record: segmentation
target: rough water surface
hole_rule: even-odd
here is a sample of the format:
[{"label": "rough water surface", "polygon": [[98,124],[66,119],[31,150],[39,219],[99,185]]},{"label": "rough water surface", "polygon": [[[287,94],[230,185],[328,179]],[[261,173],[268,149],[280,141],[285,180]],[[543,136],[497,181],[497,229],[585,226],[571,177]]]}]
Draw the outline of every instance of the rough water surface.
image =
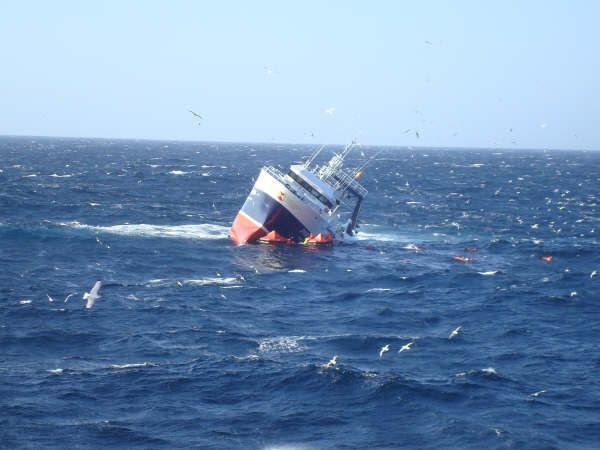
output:
[{"label": "rough water surface", "polygon": [[[414,149],[383,149],[361,179],[370,192],[363,207],[360,234],[351,242],[324,249],[283,246],[233,246],[227,238],[228,228],[263,164],[286,166],[307,156],[313,148],[287,145],[227,144],[0,137],[0,447],[7,448],[592,448],[600,446],[600,273],[600,152]],[[89,310],[81,296],[101,279],[100,296]],[[380,149],[362,148],[367,156]],[[325,366],[337,354],[337,363]]]}]

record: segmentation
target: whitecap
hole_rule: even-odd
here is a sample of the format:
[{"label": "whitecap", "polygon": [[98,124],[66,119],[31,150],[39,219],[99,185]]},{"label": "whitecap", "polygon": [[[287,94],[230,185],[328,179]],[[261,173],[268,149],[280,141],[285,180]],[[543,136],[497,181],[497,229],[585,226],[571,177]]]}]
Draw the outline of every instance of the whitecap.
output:
[{"label": "whitecap", "polygon": [[398,242],[401,238],[397,236],[392,234],[387,233],[367,232],[361,230],[353,237],[349,239],[345,237],[345,241],[350,241],[354,240],[361,241],[369,241],[392,242]]},{"label": "whitecap", "polygon": [[155,367],[156,365],[157,364],[146,362],[142,363],[136,363],[118,364],[114,364],[109,366],[109,368],[119,370],[125,369],[140,368]]},{"label": "whitecap", "polygon": [[184,280],[183,283],[186,284],[198,286],[215,285],[220,286],[224,286],[236,284],[240,282],[239,278],[231,277],[207,277],[200,279],[192,279]]},{"label": "whitecap", "polygon": [[403,249],[413,251],[418,252],[422,251],[421,247],[416,244],[412,243],[409,244],[403,247]]},{"label": "whitecap", "polygon": [[58,375],[63,373],[64,370],[62,368],[59,368],[55,369],[51,369],[47,370],[47,372]]},{"label": "whitecap", "polygon": [[496,369],[492,367],[487,367],[489,368],[485,368],[481,369],[481,372],[486,375],[497,375],[497,373]]},{"label": "whitecap", "polygon": [[292,353],[301,352],[307,349],[299,342],[305,338],[302,336],[279,336],[281,337],[265,338],[260,340],[258,349],[259,353]]},{"label": "whitecap", "polygon": [[307,270],[299,269],[291,269],[293,270],[289,270],[288,273],[305,273],[306,271]]},{"label": "whitecap", "polygon": [[37,174],[28,174],[30,175],[25,175],[24,178],[30,178],[37,177]]},{"label": "whitecap", "polygon": [[32,300],[26,299],[22,300],[20,300],[19,303],[23,305],[27,304],[31,304],[32,302]]},{"label": "whitecap", "polygon": [[169,280],[167,279],[152,279],[148,281],[147,284],[165,284],[169,283]]},{"label": "whitecap", "polygon": [[392,290],[389,288],[371,288],[366,291],[367,293],[382,292],[388,292]]},{"label": "whitecap", "polygon": [[72,175],[71,174],[67,174],[59,175],[55,173],[53,174],[51,174],[50,177],[59,178],[65,178],[72,177]]},{"label": "whitecap", "polygon": [[497,274],[498,272],[498,270],[493,270],[495,271],[490,271],[476,272],[480,275],[485,276],[493,276]]},{"label": "whitecap", "polygon": [[184,171],[178,170],[173,170],[167,173],[178,176],[185,175],[189,173]]},{"label": "whitecap", "polygon": [[226,239],[229,234],[229,227],[213,224],[177,225],[126,224],[107,226],[97,226],[82,224],[76,221],[61,223],[61,225],[76,228],[88,229],[92,231],[129,236],[150,237],[178,238],[208,240],[217,239]]},{"label": "whitecap", "polygon": [[238,361],[256,361],[261,359],[259,355],[253,354],[249,354],[251,355],[243,356],[238,356],[232,355],[231,358]]}]

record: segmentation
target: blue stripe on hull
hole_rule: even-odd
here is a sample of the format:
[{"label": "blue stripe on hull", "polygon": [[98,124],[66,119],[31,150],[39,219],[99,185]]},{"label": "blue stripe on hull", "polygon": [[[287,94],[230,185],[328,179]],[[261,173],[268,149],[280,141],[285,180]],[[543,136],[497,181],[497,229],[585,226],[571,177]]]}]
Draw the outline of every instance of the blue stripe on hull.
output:
[{"label": "blue stripe on hull", "polygon": [[310,233],[294,215],[286,208],[261,190],[255,188],[244,204],[241,210],[256,222],[263,225],[269,231],[275,231],[285,237],[293,240],[297,242],[303,241]]}]

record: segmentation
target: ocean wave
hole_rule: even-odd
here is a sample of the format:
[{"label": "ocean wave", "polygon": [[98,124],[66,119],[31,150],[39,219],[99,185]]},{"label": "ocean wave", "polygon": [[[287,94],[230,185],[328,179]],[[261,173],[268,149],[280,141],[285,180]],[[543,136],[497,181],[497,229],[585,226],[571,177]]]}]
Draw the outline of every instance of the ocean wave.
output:
[{"label": "ocean wave", "polygon": [[404,239],[399,235],[386,232],[366,231],[361,230],[354,236],[347,240],[348,242],[359,241],[369,241],[392,242],[403,242],[407,239]]},{"label": "ocean wave", "polygon": [[98,226],[83,224],[76,221],[61,223],[60,225],[78,229],[84,229],[100,233],[107,233],[127,236],[150,237],[177,238],[207,240],[225,239],[228,237],[229,227],[213,224],[175,225],[126,224],[107,226]]},{"label": "ocean wave", "polygon": [[153,363],[148,362],[144,362],[142,363],[135,363],[117,364],[113,364],[109,366],[110,369],[121,370],[131,369],[142,368],[155,367],[158,365]]},{"label": "ocean wave", "polygon": [[392,290],[389,288],[370,288],[365,292],[368,293],[386,292],[388,292]]},{"label": "ocean wave", "polygon": [[203,277],[205,278],[189,279],[167,279],[159,278],[146,281],[143,285],[150,287],[157,287],[172,286],[176,285],[182,287],[183,285],[198,286],[210,286],[235,287],[243,287],[239,284],[244,280],[234,277]]},{"label": "ocean wave", "polygon": [[458,378],[462,378],[470,376],[478,376],[493,377],[502,378],[494,367],[485,367],[487,368],[477,369],[456,373],[454,376]]},{"label": "ocean wave", "polygon": [[205,286],[209,285],[224,286],[229,286],[238,284],[241,280],[237,278],[233,277],[206,277],[199,279],[193,279],[183,280],[182,283],[194,286]]},{"label": "ocean wave", "polygon": [[494,270],[492,271],[483,271],[477,272],[479,275],[484,276],[493,276],[497,274],[498,272],[498,270]]}]

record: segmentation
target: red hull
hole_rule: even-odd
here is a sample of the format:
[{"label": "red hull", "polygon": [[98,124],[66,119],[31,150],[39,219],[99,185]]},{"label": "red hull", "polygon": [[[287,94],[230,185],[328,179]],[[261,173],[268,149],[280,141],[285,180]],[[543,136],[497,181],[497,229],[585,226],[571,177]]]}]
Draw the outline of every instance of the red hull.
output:
[{"label": "red hull", "polygon": [[236,217],[232,225],[230,232],[230,237],[236,245],[242,245],[250,242],[251,243],[256,241],[267,234],[267,230],[263,227],[258,225],[249,218],[243,212],[239,212]]}]

